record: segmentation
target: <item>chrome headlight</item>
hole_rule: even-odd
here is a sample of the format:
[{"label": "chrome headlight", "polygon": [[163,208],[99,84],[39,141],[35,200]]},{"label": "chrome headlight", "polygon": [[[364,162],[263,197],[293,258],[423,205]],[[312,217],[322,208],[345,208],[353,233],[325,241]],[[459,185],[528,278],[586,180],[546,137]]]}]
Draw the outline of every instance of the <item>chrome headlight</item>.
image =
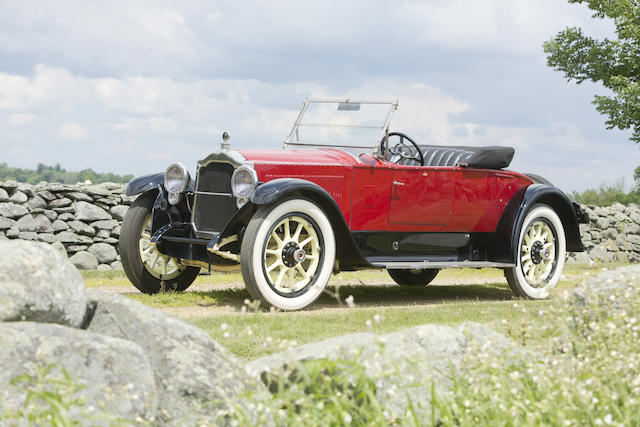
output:
[{"label": "chrome headlight", "polygon": [[176,163],[170,165],[167,169],[164,176],[164,185],[166,190],[170,193],[177,194],[183,192],[186,188],[190,179],[189,174],[185,167],[181,163]]},{"label": "chrome headlight", "polygon": [[231,181],[232,192],[237,198],[247,200],[254,192],[257,181],[257,175],[254,169],[247,166],[242,166],[234,170]]}]

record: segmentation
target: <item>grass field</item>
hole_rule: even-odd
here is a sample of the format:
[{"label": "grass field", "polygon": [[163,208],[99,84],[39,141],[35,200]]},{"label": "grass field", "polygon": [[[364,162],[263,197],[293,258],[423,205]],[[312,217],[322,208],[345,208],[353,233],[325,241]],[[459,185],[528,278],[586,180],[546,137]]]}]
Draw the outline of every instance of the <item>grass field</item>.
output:
[{"label": "grass field", "polygon": [[[395,285],[385,272],[367,271],[340,274],[332,279],[326,293],[310,308],[296,312],[269,311],[250,301],[239,274],[201,275],[187,292],[147,296],[136,291],[121,272],[82,272],[87,286],[118,293],[187,320],[204,330],[242,359],[251,360],[295,345],[358,331],[390,332],[425,323],[456,325],[468,320],[484,323],[512,338],[519,346],[516,351],[495,352],[490,346],[469,349],[461,376],[452,371],[452,389],[438,392],[423,368],[409,364],[400,372],[385,372],[383,380],[371,378],[363,366],[349,359],[311,361],[293,364],[270,379],[269,388],[273,394],[253,409],[247,407],[246,400],[230,400],[224,410],[216,411],[207,425],[358,426],[445,426],[476,425],[529,426],[640,425],[640,321],[640,288],[632,285],[578,306],[566,298],[574,287],[589,277],[617,265],[588,266],[568,266],[558,287],[546,301],[514,300],[500,270],[444,270],[428,287],[403,287]],[[72,410],[89,411],[73,395],[81,386],[70,377],[49,377],[45,368],[36,378],[18,377],[15,381],[25,381],[24,389],[37,403],[18,408],[0,406],[0,423],[39,425],[74,425],[68,416]],[[392,414],[379,391],[395,381],[397,375],[409,376],[431,388],[430,399],[422,409],[410,403],[403,413]],[[90,416],[110,420],[113,415],[99,412]],[[637,277],[628,276],[629,284],[637,283]],[[344,302],[351,296],[356,305]],[[401,388],[393,393],[409,392]]]},{"label": "grass field", "polygon": [[[344,334],[362,331],[390,332],[426,323],[455,325],[467,320],[485,323],[529,345],[542,344],[551,332],[545,328],[525,334],[518,333],[521,320],[534,312],[541,312],[556,299],[561,298],[587,277],[605,268],[613,268],[617,265],[566,266],[563,278],[550,299],[545,301],[514,301],[501,271],[496,269],[453,269],[441,271],[432,284],[426,287],[396,286],[384,271],[372,270],[342,273],[332,279],[325,293],[317,302],[306,310],[295,312],[268,311],[249,301],[250,295],[245,291],[240,273],[225,274],[217,273],[200,276],[188,291],[183,293],[166,293],[150,296],[139,293],[129,282],[122,271],[102,272],[82,272],[87,286],[120,293],[128,297],[182,318],[201,328],[242,359],[249,360],[279,351],[290,345],[302,344]],[[356,307],[349,307],[344,300],[352,295]]]}]

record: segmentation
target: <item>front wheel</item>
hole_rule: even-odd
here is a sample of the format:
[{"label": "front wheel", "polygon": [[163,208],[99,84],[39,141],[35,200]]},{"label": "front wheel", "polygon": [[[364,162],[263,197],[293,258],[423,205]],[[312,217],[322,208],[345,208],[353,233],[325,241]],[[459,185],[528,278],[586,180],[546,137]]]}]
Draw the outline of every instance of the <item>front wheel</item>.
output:
[{"label": "front wheel", "polygon": [[505,276],[514,295],[531,299],[543,299],[548,297],[550,289],[555,288],[561,277],[565,261],[566,247],[566,239],[562,223],[555,211],[547,205],[541,204],[535,204],[526,216],[522,226],[519,238],[516,267],[504,269]]},{"label": "front wheel", "polygon": [[145,294],[153,294],[163,290],[185,291],[193,282],[199,273],[200,268],[184,266],[175,258],[162,254],[155,245],[151,245],[151,212],[154,200],[153,193],[146,193],[137,198],[128,210],[124,218],[120,235],[119,247],[123,268],[129,279],[136,288]]},{"label": "front wheel", "polygon": [[336,250],[333,229],[325,213],[314,203],[305,199],[289,199],[274,205],[267,205],[260,207],[249,223],[243,238],[241,249],[241,271],[248,291],[252,297],[268,305],[284,310],[296,310],[308,306],[318,298],[325,287],[332,273]]},{"label": "front wheel", "polygon": [[432,282],[438,273],[440,269],[392,269],[387,271],[389,275],[398,285],[421,286],[425,286]]}]

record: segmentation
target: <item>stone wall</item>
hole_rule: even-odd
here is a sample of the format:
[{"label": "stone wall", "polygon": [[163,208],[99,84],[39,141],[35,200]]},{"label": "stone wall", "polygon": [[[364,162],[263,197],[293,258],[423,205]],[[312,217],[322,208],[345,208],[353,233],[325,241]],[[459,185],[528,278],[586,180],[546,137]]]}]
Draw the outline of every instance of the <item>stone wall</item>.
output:
[{"label": "stone wall", "polygon": [[582,253],[572,254],[570,258],[571,262],[581,263],[600,262],[640,262],[640,207],[634,203],[627,206],[616,203],[609,207],[585,206],[590,218],[590,224],[580,224],[581,235],[586,251]]},{"label": "stone wall", "polygon": [[42,183],[35,185],[7,181],[0,183],[0,239],[16,239],[40,241],[52,244],[69,256],[71,262],[78,268],[106,270],[122,268],[117,248],[121,222],[130,204],[136,198],[125,196],[123,184],[106,183],[95,185],[80,184],[70,185],[55,183]]},{"label": "stone wall", "polygon": [[[54,244],[61,250],[66,251],[72,263],[78,268],[107,270],[121,268],[117,247],[122,219],[128,207],[135,198],[124,195],[124,185],[111,183],[92,185],[81,184],[69,185],[56,183],[24,184],[13,181],[0,182],[0,239],[11,239],[36,240]],[[568,262],[580,263],[621,261],[640,262],[640,208],[636,205],[615,204],[607,208],[591,206],[586,207],[591,219],[590,224],[580,225],[586,252],[571,254]]]}]

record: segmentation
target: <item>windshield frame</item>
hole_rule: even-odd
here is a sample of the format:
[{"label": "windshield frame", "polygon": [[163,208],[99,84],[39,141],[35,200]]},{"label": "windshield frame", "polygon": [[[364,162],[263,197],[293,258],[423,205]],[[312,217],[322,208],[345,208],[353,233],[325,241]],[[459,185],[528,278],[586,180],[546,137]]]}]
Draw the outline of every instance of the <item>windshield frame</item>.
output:
[{"label": "windshield frame", "polygon": [[[307,98],[304,101],[301,109],[287,138],[284,141],[283,149],[302,147],[327,147],[365,149],[373,150],[374,154],[380,154],[380,143],[389,131],[389,127],[393,113],[398,109],[398,100],[391,101],[340,99],[321,99]],[[343,125],[321,124],[306,124],[302,123],[305,114],[310,105],[315,103],[324,104],[334,104],[348,108],[349,104],[358,105],[362,104],[387,105],[389,106],[381,126],[363,125]],[[337,144],[326,142],[308,141],[300,140],[298,131],[301,126],[309,126],[333,128],[368,129],[380,129],[379,138],[369,145],[355,144],[357,145]]]}]

